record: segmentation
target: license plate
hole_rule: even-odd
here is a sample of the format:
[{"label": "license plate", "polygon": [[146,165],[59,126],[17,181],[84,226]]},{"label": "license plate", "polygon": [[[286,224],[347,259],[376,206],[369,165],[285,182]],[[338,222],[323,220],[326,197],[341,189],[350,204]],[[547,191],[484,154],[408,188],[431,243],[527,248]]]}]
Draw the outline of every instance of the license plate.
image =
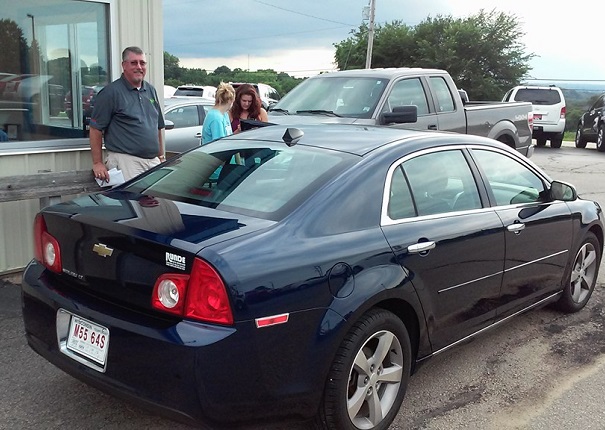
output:
[{"label": "license plate", "polygon": [[541,120],[542,118],[542,114],[535,114],[533,115],[534,119]]},{"label": "license plate", "polygon": [[67,337],[66,347],[70,350],[79,354],[103,366],[106,362],[109,342],[109,330],[107,328],[72,314],[71,318],[69,331]]}]

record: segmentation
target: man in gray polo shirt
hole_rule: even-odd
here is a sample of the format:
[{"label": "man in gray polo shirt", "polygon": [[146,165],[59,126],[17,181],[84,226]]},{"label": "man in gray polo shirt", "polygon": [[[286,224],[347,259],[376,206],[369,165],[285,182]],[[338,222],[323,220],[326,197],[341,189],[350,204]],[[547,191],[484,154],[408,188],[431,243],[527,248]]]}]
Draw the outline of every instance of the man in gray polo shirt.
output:
[{"label": "man in gray polo shirt", "polygon": [[[127,47],[122,54],[122,76],[101,90],[96,97],[90,123],[90,142],[95,178],[109,181],[108,169],[115,168],[122,171],[125,181],[164,161],[164,144],[161,132],[165,125],[156,89],[144,80],[147,66],[144,52],[139,47]],[[107,159],[103,163],[102,154],[103,139],[107,153]]]}]

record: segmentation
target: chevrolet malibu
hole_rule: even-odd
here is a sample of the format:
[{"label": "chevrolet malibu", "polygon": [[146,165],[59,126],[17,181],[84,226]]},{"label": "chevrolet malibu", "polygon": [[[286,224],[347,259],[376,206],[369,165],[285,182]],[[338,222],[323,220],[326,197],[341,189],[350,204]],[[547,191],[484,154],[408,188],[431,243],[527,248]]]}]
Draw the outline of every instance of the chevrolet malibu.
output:
[{"label": "chevrolet malibu", "polygon": [[267,127],[228,137],[182,154],[116,188],[45,208],[35,218],[35,257],[25,270],[22,286],[22,308],[27,342],[37,353],[67,373],[95,387],[179,420],[213,426],[282,419],[308,420],[323,429],[387,429],[402,404],[410,375],[426,360],[527,310],[551,303],[565,313],[582,310],[594,289],[603,247],[602,211],[597,203],[579,198],[573,186],[552,179],[527,159],[501,143],[476,136],[364,126],[323,124],[299,128]]}]

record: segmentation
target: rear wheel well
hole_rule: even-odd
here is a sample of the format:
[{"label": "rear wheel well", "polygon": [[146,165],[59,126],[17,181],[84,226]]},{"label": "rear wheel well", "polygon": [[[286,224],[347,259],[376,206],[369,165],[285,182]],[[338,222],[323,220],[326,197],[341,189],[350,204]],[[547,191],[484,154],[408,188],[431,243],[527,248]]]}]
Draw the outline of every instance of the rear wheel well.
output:
[{"label": "rear wheel well", "polygon": [[415,362],[418,354],[420,330],[419,329],[418,315],[412,306],[407,303],[407,302],[395,299],[391,299],[376,304],[375,307],[384,309],[391,312],[401,319],[408,331],[413,354],[412,361],[412,373],[414,372]]},{"label": "rear wheel well", "polygon": [[514,139],[509,135],[504,134],[499,136],[495,139],[505,144],[514,149],[516,149],[516,147]]},{"label": "rear wheel well", "polygon": [[595,225],[589,231],[593,233],[597,238],[599,242],[601,249],[603,249],[604,243],[604,234],[603,230],[599,227]]}]

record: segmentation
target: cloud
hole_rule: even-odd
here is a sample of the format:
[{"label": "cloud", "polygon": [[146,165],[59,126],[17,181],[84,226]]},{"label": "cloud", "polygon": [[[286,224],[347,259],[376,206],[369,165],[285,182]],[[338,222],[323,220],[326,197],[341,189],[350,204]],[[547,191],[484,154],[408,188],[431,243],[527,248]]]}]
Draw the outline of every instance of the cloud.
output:
[{"label": "cloud", "polygon": [[297,77],[308,77],[322,72],[333,71],[337,69],[334,63],[334,50],[330,48],[323,48],[307,49],[303,48],[295,50],[275,50],[260,56],[238,55],[230,57],[212,57],[184,58],[180,60],[180,66],[190,68],[201,68],[208,71],[212,71],[221,66],[226,66],[232,69],[239,68],[245,70],[255,70],[269,68],[278,71],[287,73],[292,76]]},{"label": "cloud", "polygon": [[[251,69],[266,68],[287,72],[301,70],[327,70],[333,67],[334,45],[344,40],[362,24],[362,9],[370,4],[368,0],[163,0],[164,22],[164,50],[178,57],[184,67],[197,67],[212,70],[221,65],[233,68]],[[592,2],[592,13],[573,4],[529,2],[525,0],[509,0],[504,3],[500,0],[433,0],[429,2],[419,2],[415,0],[375,0],[376,8],[375,22],[380,24],[397,21],[410,25],[416,25],[430,16],[447,15],[462,17],[477,13],[482,9],[488,12],[494,10],[514,14],[519,20],[525,35],[522,40],[528,52],[538,55],[531,63],[533,76],[548,75],[568,79],[603,79],[605,75],[605,56],[601,55],[602,49],[589,39],[598,34],[605,11],[605,2]]]}]

